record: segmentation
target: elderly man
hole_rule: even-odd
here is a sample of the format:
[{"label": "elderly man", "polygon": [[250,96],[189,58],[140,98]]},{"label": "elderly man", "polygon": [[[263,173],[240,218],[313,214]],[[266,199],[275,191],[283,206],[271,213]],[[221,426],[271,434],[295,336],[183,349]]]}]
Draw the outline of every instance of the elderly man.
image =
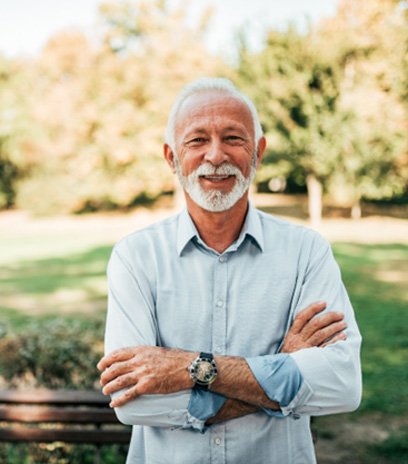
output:
[{"label": "elderly man", "polygon": [[113,395],[111,405],[123,423],[134,425],[127,463],[216,464],[315,463],[315,458],[310,429],[310,416],[352,411],[360,403],[361,383],[359,352],[361,339],[350,303],[329,245],[315,232],[257,211],[248,200],[248,189],[265,150],[266,142],[253,104],[227,80],[204,78],[190,84],[182,91],[170,114],[163,155],[183,187],[187,206],[180,214],[129,235],[115,246],[109,264],[109,302],[106,331],[106,356],[98,363],[104,393]]}]

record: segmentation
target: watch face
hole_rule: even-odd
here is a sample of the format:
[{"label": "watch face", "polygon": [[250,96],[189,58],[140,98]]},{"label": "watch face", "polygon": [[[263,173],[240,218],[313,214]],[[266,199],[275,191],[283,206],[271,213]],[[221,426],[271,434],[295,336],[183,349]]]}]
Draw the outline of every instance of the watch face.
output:
[{"label": "watch face", "polygon": [[195,373],[198,381],[207,382],[211,379],[212,375],[213,368],[212,364],[208,361],[201,361],[198,365],[196,370]]},{"label": "watch face", "polygon": [[215,361],[201,358],[197,358],[192,364],[190,368],[190,373],[193,380],[197,383],[201,385],[208,385],[212,383],[215,379],[217,375],[217,370],[216,366]]}]

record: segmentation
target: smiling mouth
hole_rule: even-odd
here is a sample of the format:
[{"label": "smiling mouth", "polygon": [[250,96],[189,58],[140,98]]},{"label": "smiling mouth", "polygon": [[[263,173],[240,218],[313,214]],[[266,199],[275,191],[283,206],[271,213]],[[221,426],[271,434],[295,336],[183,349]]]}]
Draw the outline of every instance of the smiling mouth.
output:
[{"label": "smiling mouth", "polygon": [[209,181],[214,182],[219,182],[235,177],[234,175],[204,175],[199,177]]}]

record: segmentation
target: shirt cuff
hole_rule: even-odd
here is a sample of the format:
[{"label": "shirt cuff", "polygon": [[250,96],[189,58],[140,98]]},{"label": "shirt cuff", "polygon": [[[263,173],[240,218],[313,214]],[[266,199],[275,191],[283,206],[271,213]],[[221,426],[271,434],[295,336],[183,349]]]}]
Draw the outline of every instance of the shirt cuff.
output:
[{"label": "shirt cuff", "polygon": [[280,354],[260,356],[248,358],[246,360],[254,376],[270,400],[277,402],[280,406],[280,410],[275,410],[264,408],[264,410],[268,415],[278,417],[284,417],[292,414],[292,409],[290,406],[300,390],[304,382],[302,374],[293,359],[287,354],[280,353]]},{"label": "shirt cuff", "polygon": [[223,405],[227,398],[222,395],[209,391],[196,389],[193,387],[188,407],[187,422],[184,428],[193,428],[202,432],[205,432],[205,424],[206,420],[216,415]]}]

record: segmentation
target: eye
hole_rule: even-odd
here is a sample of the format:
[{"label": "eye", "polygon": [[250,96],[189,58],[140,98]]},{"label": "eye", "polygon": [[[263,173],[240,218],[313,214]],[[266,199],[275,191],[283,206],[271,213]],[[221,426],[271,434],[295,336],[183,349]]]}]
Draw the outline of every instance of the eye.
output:
[{"label": "eye", "polygon": [[203,137],[195,137],[187,141],[186,145],[191,146],[198,146],[204,144],[206,141],[207,140]]},{"label": "eye", "polygon": [[237,135],[229,135],[225,137],[225,141],[228,143],[235,145],[242,144],[244,143],[244,139],[241,137]]}]

